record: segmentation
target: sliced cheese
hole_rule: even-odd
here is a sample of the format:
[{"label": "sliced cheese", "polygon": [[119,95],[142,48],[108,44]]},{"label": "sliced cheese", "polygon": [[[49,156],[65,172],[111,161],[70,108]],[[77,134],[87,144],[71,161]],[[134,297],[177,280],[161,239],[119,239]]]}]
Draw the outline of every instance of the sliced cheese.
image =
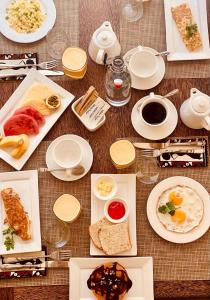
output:
[{"label": "sliced cheese", "polygon": [[64,194],[58,198],[55,202],[53,209],[54,212],[57,217],[61,220],[67,222],[72,222],[79,216],[81,209],[81,207],[79,201],[73,196],[68,194]]},{"label": "sliced cheese", "polygon": [[130,141],[126,140],[119,140],[111,145],[110,150],[110,154],[112,161],[116,168],[120,168],[119,169],[128,167],[135,162],[135,149],[133,145]]}]

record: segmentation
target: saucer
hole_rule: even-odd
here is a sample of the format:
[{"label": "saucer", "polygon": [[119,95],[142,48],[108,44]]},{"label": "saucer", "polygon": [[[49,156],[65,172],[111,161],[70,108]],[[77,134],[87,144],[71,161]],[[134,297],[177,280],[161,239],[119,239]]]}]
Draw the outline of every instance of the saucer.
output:
[{"label": "saucer", "polygon": [[[125,64],[130,72],[131,76],[131,84],[132,88],[138,89],[141,90],[145,90],[150,89],[158,85],[162,80],[165,74],[165,64],[164,60],[162,56],[157,56],[157,59],[159,64],[158,71],[150,78],[144,79],[146,78],[139,78],[133,74],[130,70],[128,61],[128,57],[132,55],[137,51],[138,51],[137,48],[132,48],[134,49],[129,50],[123,57]],[[159,53],[156,50],[149,47],[143,47],[145,49],[155,54]],[[126,60],[127,58],[127,62]]]},{"label": "saucer", "polygon": [[79,175],[73,175],[67,176],[65,171],[55,171],[51,172],[52,175],[58,179],[65,181],[74,181],[79,179],[85,176],[89,171],[92,165],[93,161],[93,153],[91,148],[89,144],[86,140],[79,136],[70,134],[66,134],[68,135],[63,135],[55,139],[49,146],[46,153],[46,162],[47,166],[49,169],[53,169],[60,168],[54,161],[53,159],[52,152],[54,148],[57,143],[63,140],[69,139],[74,140],[78,143],[79,143],[82,149],[83,155],[83,157],[81,161],[81,165],[84,167],[85,171],[83,174]]},{"label": "saucer", "polygon": [[148,96],[141,98],[135,105],[132,110],[131,117],[131,121],[134,128],[138,134],[147,139],[154,140],[160,140],[165,138],[171,134],[175,129],[177,125],[178,121],[178,114],[176,109],[174,105],[169,99],[165,98],[164,100],[169,107],[169,116],[167,121],[163,125],[151,127],[146,125],[141,119],[138,112],[137,107],[143,103],[143,102]]}]

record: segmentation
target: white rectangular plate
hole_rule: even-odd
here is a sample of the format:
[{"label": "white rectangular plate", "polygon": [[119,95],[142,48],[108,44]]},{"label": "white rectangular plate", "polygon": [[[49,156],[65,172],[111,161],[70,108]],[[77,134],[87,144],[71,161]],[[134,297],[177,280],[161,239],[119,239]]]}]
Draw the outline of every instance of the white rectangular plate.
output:
[{"label": "white rectangular plate", "polygon": [[[132,247],[129,251],[123,252],[116,256],[133,256],[137,255],[137,249],[136,226],[136,174],[110,174],[110,176],[113,176],[116,181],[118,185],[118,191],[115,197],[120,198],[128,202],[129,210],[129,219],[128,217],[129,222],[130,238]],[[91,224],[95,223],[103,217],[104,217],[104,210],[103,212],[105,202],[96,198],[91,189]],[[90,244],[90,255],[99,256],[105,256],[104,252],[97,248],[96,248],[91,239]],[[103,174],[91,174],[91,188],[95,180],[99,176]]]},{"label": "white rectangular plate", "polygon": [[88,289],[87,285],[87,281],[90,275],[95,268],[106,262],[114,262],[116,261],[124,267],[127,271],[128,275],[132,282],[132,286],[125,298],[127,300],[154,300],[153,285],[153,262],[152,257],[135,257],[131,258],[91,258],[72,258],[70,261],[70,291],[69,300],[88,300],[95,299],[92,292]]},{"label": "white rectangular plate", "polygon": [[41,250],[41,245],[40,222],[39,202],[38,183],[38,174],[36,169],[31,171],[10,172],[0,173],[0,191],[5,188],[12,188],[19,194],[20,198],[25,210],[28,214],[29,218],[31,221],[30,230],[32,237],[29,241],[23,241],[20,237],[14,236],[15,241],[15,245],[14,250],[6,251],[4,244],[4,237],[2,231],[3,229],[9,227],[6,225],[4,225],[4,220],[6,216],[3,201],[0,195],[0,255],[10,254],[15,253],[21,253],[39,251]]},{"label": "white rectangular plate", "polygon": [[35,83],[40,83],[48,85],[50,88],[61,96],[61,105],[59,109],[55,112],[45,118],[45,123],[40,129],[40,133],[34,136],[30,136],[30,144],[27,150],[20,159],[15,159],[11,157],[9,153],[0,149],[0,158],[1,158],[17,170],[21,170],[24,165],[30,157],[31,155],[45,136],[70,104],[75,97],[70,93],[64,89],[48,78],[44,76],[37,71],[32,69],[25,79],[22,82],[5,104],[0,111],[0,132],[3,132],[3,126],[5,122],[9,117],[13,115],[14,111],[19,107],[23,96],[28,89]]},{"label": "white rectangular plate", "polygon": [[[207,17],[206,0],[164,0],[165,14],[166,33],[166,37],[167,49],[171,54],[166,57],[169,61],[192,60],[209,59],[210,57],[209,39]],[[202,39],[203,47],[195,51],[189,51],[186,47],[182,39],[175,22],[172,17],[171,11],[171,7],[175,7],[183,3],[188,3],[192,11],[193,16],[195,21],[198,25],[199,30]]]}]

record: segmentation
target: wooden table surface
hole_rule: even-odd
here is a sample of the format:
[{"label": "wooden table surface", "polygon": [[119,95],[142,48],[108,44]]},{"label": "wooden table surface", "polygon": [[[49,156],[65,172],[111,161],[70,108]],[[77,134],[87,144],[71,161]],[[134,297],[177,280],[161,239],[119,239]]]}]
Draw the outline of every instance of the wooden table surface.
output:
[{"label": "wooden table surface", "polygon": [[[45,138],[45,140],[52,140],[60,135],[70,133],[80,135],[89,140],[94,150],[94,163],[92,168],[92,172],[114,172],[114,168],[111,164],[108,152],[110,144],[118,137],[138,136],[131,125],[130,118],[131,111],[133,106],[137,100],[150,92],[132,90],[132,98],[129,104],[122,108],[111,108],[108,114],[106,123],[95,133],[91,133],[87,131],[73,114],[70,108],[63,114],[62,118],[58,121]],[[87,49],[91,35],[98,26],[105,20],[110,20],[115,31],[119,36],[119,0],[84,0],[80,2],[80,47]],[[155,300],[167,299],[182,300],[180,299],[191,300],[195,299],[199,300],[210,299],[210,281],[155,281],[154,286]],[[49,300],[68,299],[68,286],[46,286],[40,287],[0,288],[0,300]],[[195,87],[210,95],[210,88],[209,79],[168,79],[162,81],[153,91],[158,94],[163,94],[175,88],[179,88],[180,93],[173,98],[176,108],[179,109],[181,103],[189,97],[189,92],[190,88]],[[104,84],[105,68],[95,64],[89,60],[88,67],[88,71],[84,79],[80,81],[71,81],[59,82],[62,86],[73,93],[77,98],[83,94],[87,90],[90,85],[94,85],[102,97],[105,95],[104,88]],[[4,104],[8,98],[19,84],[18,82],[0,83],[0,107]],[[206,135],[209,134],[203,130],[191,130],[183,125],[180,120],[173,136]]]}]

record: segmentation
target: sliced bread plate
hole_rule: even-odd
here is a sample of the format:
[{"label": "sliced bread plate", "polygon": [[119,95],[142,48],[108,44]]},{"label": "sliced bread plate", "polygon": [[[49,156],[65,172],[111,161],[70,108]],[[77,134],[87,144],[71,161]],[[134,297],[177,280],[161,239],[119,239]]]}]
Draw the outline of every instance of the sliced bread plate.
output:
[{"label": "sliced bread plate", "polygon": [[[46,77],[42,75],[36,70],[32,69],[27,76],[18,87],[12,95],[1,109],[0,112],[0,132],[3,133],[3,126],[6,121],[13,115],[15,111],[23,105],[23,101],[22,99],[29,88],[37,84],[41,84],[45,85],[50,88],[53,92],[61,97],[61,104],[59,108],[45,118],[45,124],[39,128],[39,133],[35,135],[30,135],[29,140],[29,146],[25,153],[18,159],[12,157],[6,150],[0,149],[0,158],[2,159],[12,166],[17,170],[21,170],[24,165],[30,157],[31,155],[45,136],[67,108],[74,98],[74,96],[51,80]],[[39,92],[42,93],[42,91]]]},{"label": "sliced bread plate", "polygon": [[[166,57],[169,61],[192,60],[209,59],[210,57],[209,37],[208,32],[207,13],[206,4],[206,0],[164,0],[165,13],[166,35],[167,50],[171,53]],[[202,43],[202,47],[195,51],[189,51],[185,45],[182,39],[175,22],[173,19],[171,12],[171,8],[185,3],[188,3],[195,21],[198,26],[198,29],[201,35]]]},{"label": "sliced bread plate", "polygon": [[72,258],[70,261],[70,293],[69,300],[86,300],[95,299],[92,292],[87,285],[87,281],[94,269],[105,263],[110,262],[117,262],[125,268],[131,281],[132,281],[132,286],[128,292],[125,298],[128,300],[154,300],[153,285],[153,262],[152,257],[135,257],[131,258]]},{"label": "sliced bread plate", "polygon": [[[210,198],[208,193],[206,189],[198,182],[190,178],[182,176],[173,176],[175,177],[170,177],[162,181],[156,185],[150,194],[147,203],[147,216],[150,224],[154,230],[159,236],[168,241],[175,243],[187,243],[192,242],[198,239],[206,233],[210,226]],[[197,195],[201,200],[203,204],[203,213],[201,217],[201,220],[197,226],[186,232],[176,232],[168,229],[163,225],[159,219],[157,212],[157,207],[159,198],[166,190],[177,186],[186,187],[196,192]],[[185,212],[186,218],[184,222],[178,224],[188,225],[187,221],[193,220],[194,216],[191,212],[193,208],[185,206],[184,205],[182,209],[182,202],[178,208]],[[193,195],[189,197],[188,203],[193,207],[194,207],[196,216],[198,216],[198,207],[194,202],[194,206],[191,204]]]},{"label": "sliced bread plate", "polygon": [[2,198],[0,197],[0,226],[1,230],[0,235],[0,255],[12,254],[17,253],[33,252],[41,250],[41,245],[40,222],[39,203],[38,184],[38,174],[36,170],[31,171],[11,172],[0,173],[0,192],[4,189],[11,188],[19,195],[20,199],[25,211],[28,215],[30,222],[30,229],[31,239],[24,241],[18,236],[14,234],[14,249],[7,251],[4,244],[5,240],[5,235],[3,235],[3,230],[8,228],[8,224],[4,224],[5,216],[6,218],[5,210]]},{"label": "sliced bread plate", "polygon": [[[136,174],[110,174],[107,176],[112,176],[115,180],[117,184],[117,192],[114,198],[117,199],[117,198],[126,201],[129,209],[128,223],[129,229],[129,233],[130,241],[132,246],[130,250],[125,251],[115,255],[118,256],[133,256],[137,255],[137,249],[136,226]],[[104,174],[92,174],[91,177],[91,225],[95,223],[104,217],[104,206],[107,201],[100,200],[96,197],[93,191],[93,186],[97,178],[101,175],[106,175]],[[90,255],[97,256],[104,256],[105,254],[104,252],[95,246],[91,238],[90,245]],[[117,238],[120,239],[120,237]]]}]

